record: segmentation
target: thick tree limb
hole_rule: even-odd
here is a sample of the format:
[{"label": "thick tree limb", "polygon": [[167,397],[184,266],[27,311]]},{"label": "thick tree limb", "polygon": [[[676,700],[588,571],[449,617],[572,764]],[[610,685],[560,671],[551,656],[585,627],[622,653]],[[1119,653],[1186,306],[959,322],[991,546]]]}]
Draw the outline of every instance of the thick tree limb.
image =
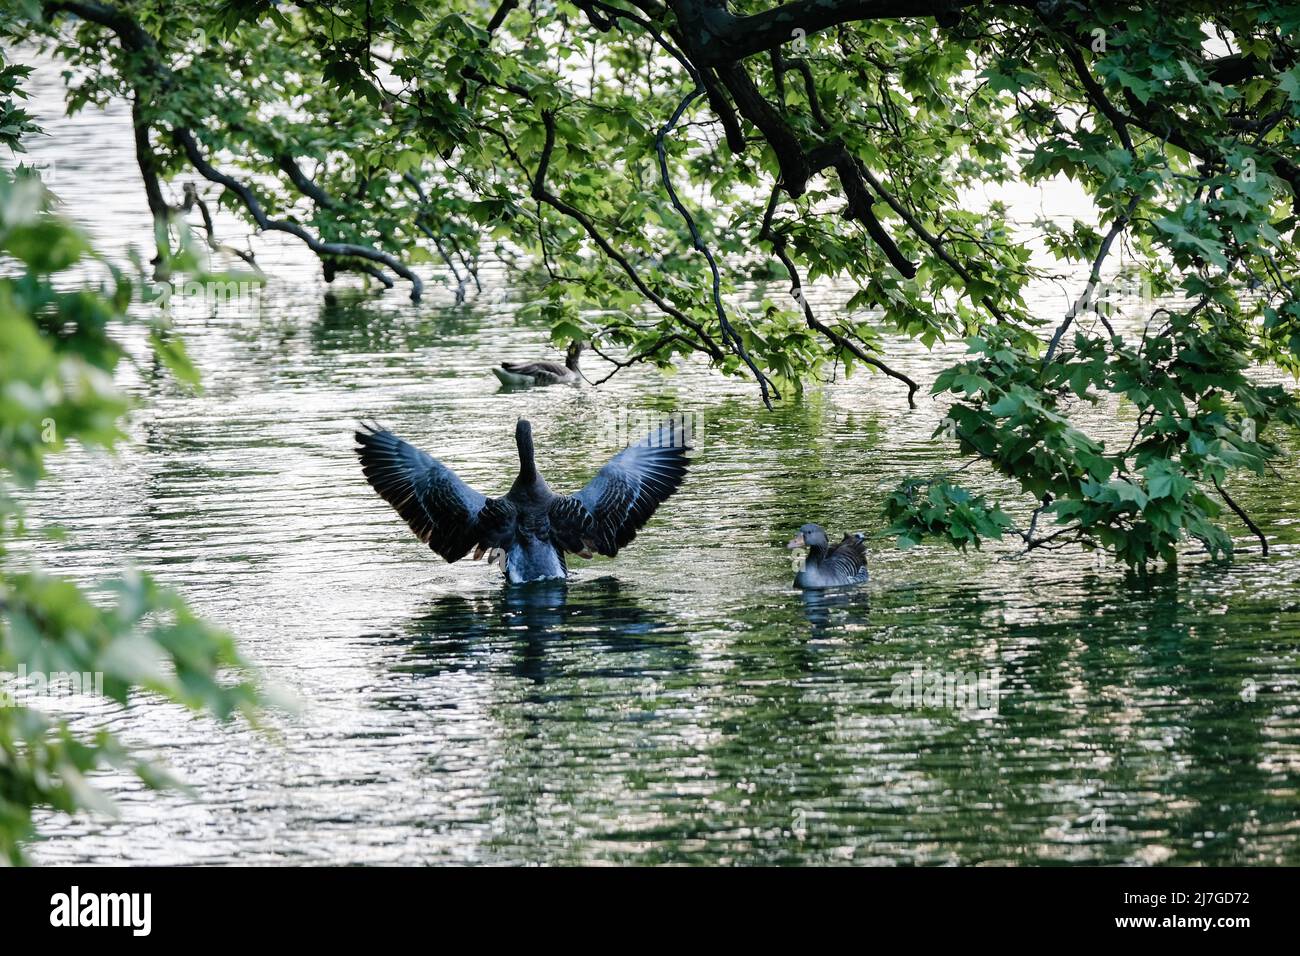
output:
[{"label": "thick tree limb", "polygon": [[314,201],[318,207],[328,209],[337,207],[335,201],[304,173],[292,157],[286,154],[282,154],[276,158],[277,165],[288,177],[291,182],[299,191]]},{"label": "thick tree limb", "polygon": [[705,69],[699,72],[700,82],[703,86],[711,108],[722,123],[729,150],[734,156],[743,153],[746,145],[744,134],[736,114],[722,89],[720,87],[716,73],[710,69]]},{"label": "thick tree limb", "polygon": [[1063,44],[1065,54],[1093,105],[1109,120],[1122,144],[1129,153],[1134,153],[1134,148],[1128,129],[1128,124],[1124,116],[1109,99],[1102,88],[1093,77],[1080,52],[1072,43]]},{"label": "thick tree limb", "polygon": [[724,0],[668,0],[683,30],[696,38],[690,56],[698,66],[721,66],[790,42],[797,36],[808,36],[837,25],[854,21],[916,17],[938,17],[947,25],[955,24],[955,17],[963,8],[976,5],[977,0],[796,0],[753,15],[738,17],[728,11]]},{"label": "thick tree limb", "polygon": [[490,20],[486,27],[486,31],[491,35],[499,28],[506,18],[518,5],[518,0],[503,0]]},{"label": "thick tree limb", "polygon": [[1225,85],[1233,85],[1252,78],[1265,75],[1270,68],[1267,62],[1251,54],[1232,54],[1208,61],[1203,64],[1208,76],[1212,81]]},{"label": "thick tree limb", "polygon": [[391,289],[395,286],[392,278],[376,267],[361,262],[345,262],[328,258],[322,258],[322,268],[326,282],[332,282],[336,274],[340,272],[352,271],[367,275],[375,279],[383,285],[385,289]]},{"label": "thick tree limb", "polygon": [[881,249],[892,266],[908,279],[916,274],[916,266],[903,255],[872,211],[873,199],[860,174],[859,165],[838,140],[822,144],[810,150],[805,149],[797,134],[778,109],[768,102],[755,85],[742,64],[733,63],[721,68],[718,75],[731,93],[741,114],[756,125],[775,153],[780,166],[782,187],[793,199],[802,196],[812,175],[828,168],[835,168],[847,200],[845,217],[862,223],[875,244]]},{"label": "thick tree limb", "polygon": [[152,218],[158,254],[153,261],[155,266],[161,267],[170,254],[169,225],[171,209],[163,196],[159,179],[157,159],[149,142],[149,127],[143,117],[140,92],[136,91],[132,98],[131,106],[134,143],[137,160],[144,184],[147,201]]},{"label": "thick tree limb", "polygon": [[[942,241],[931,233],[890,191],[886,189],[864,164],[858,163],[858,169],[860,174],[871,187],[902,220],[913,233],[930,247],[935,254],[967,284],[971,283],[973,276],[944,247]],[[1007,322],[1006,317],[997,305],[987,296],[983,296],[978,300],[998,321]]]}]

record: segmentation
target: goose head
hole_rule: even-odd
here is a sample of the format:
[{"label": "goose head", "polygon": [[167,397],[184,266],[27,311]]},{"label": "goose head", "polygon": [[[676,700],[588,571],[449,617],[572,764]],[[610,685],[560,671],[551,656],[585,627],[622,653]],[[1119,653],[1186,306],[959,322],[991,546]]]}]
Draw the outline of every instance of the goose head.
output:
[{"label": "goose head", "polygon": [[801,548],[818,549],[825,550],[828,546],[826,534],[823,528],[816,524],[809,523],[800,527],[798,533],[788,542],[787,547],[793,549]]},{"label": "goose head", "polygon": [[581,340],[573,340],[568,347],[566,354],[566,359],[565,363],[567,368],[573,371],[577,371],[579,366],[579,359],[582,352],[586,346],[586,342]]}]

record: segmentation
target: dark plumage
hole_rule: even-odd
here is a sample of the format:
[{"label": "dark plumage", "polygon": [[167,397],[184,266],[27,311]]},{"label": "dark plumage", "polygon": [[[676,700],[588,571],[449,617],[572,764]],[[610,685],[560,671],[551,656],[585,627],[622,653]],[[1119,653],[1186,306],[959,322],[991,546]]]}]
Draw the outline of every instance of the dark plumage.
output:
[{"label": "dark plumage", "polygon": [[833,549],[829,547],[826,531],[818,525],[810,523],[802,526],[787,546],[791,548],[808,548],[802,569],[796,574],[794,586],[805,589],[821,589],[846,586],[862,583],[868,579],[868,572],[864,536],[860,533],[848,533]]},{"label": "dark plumage", "polygon": [[476,560],[487,551],[512,583],[566,577],[565,551],[589,558],[595,552],[612,557],[631,540],[660,505],[677,490],[685,476],[689,460],[681,430],[667,425],[615,455],[581,490],[572,495],[554,494],[535,467],[531,425],[521,418],[515,430],[521,469],[507,494],[493,499],[470,488],[445,465],[379,426],[361,425],[356,433],[357,451],[365,476],[375,490],[400,514],[419,538],[448,562],[455,562],[474,549]]},{"label": "dark plumage", "polygon": [[580,341],[573,341],[566,352],[566,359],[563,365],[548,361],[540,361],[525,363],[503,362],[500,367],[492,370],[503,386],[532,386],[562,384],[576,384],[580,381],[579,363],[580,355],[586,344]]}]

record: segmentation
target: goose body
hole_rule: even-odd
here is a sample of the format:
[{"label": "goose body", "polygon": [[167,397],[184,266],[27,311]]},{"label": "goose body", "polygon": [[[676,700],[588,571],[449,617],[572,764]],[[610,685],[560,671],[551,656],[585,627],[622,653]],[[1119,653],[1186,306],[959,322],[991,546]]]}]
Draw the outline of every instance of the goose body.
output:
[{"label": "goose body", "polygon": [[504,387],[525,387],[561,384],[576,384],[580,381],[579,358],[584,346],[583,342],[574,342],[569,346],[564,364],[547,361],[540,361],[525,363],[505,362],[491,370]]},{"label": "goose body", "polygon": [[861,533],[848,533],[834,548],[830,548],[824,529],[815,524],[805,524],[787,546],[792,549],[807,548],[807,554],[794,580],[794,587],[809,590],[817,590],[851,586],[867,582],[869,574],[866,559],[865,538]]},{"label": "goose body", "polygon": [[567,577],[566,552],[590,559],[593,552],[612,557],[628,543],[684,479],[688,462],[681,430],[667,425],[618,453],[579,491],[569,496],[552,491],[535,466],[531,425],[521,418],[515,432],[521,467],[508,493],[490,498],[469,487],[448,467],[380,426],[361,425],[356,432],[356,451],[368,482],[407,522],[413,533],[450,564],[473,552],[475,561],[486,554],[489,561],[498,564],[511,584]]}]

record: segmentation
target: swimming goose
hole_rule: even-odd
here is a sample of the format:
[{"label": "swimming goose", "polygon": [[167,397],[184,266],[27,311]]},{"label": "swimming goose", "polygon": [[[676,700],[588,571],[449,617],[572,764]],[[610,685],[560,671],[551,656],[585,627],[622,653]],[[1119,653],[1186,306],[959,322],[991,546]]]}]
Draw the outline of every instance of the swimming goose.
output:
[{"label": "swimming goose", "polygon": [[810,523],[802,526],[786,547],[793,549],[808,548],[808,553],[795,578],[794,587],[806,589],[824,589],[858,584],[868,580],[864,535],[857,533],[846,534],[841,542],[830,549],[825,530],[818,525]]},{"label": "swimming goose", "polygon": [[356,432],[357,452],[367,480],[431,549],[451,564],[474,550],[474,561],[488,553],[489,561],[498,563],[511,584],[567,577],[566,552],[590,559],[593,552],[612,557],[631,541],[656,510],[682,484],[688,463],[683,432],[674,422],[648,434],[643,440],[620,451],[577,493],[565,496],[552,491],[535,466],[531,424],[521,418],[515,427],[520,469],[509,491],[501,497],[487,497],[464,483],[450,468],[377,425],[361,425]]},{"label": "swimming goose", "polygon": [[579,357],[585,346],[582,341],[573,341],[568,348],[564,365],[548,361],[540,361],[525,363],[503,362],[500,367],[491,369],[501,383],[506,386],[539,386],[559,384],[575,384],[580,380],[579,367]]}]

